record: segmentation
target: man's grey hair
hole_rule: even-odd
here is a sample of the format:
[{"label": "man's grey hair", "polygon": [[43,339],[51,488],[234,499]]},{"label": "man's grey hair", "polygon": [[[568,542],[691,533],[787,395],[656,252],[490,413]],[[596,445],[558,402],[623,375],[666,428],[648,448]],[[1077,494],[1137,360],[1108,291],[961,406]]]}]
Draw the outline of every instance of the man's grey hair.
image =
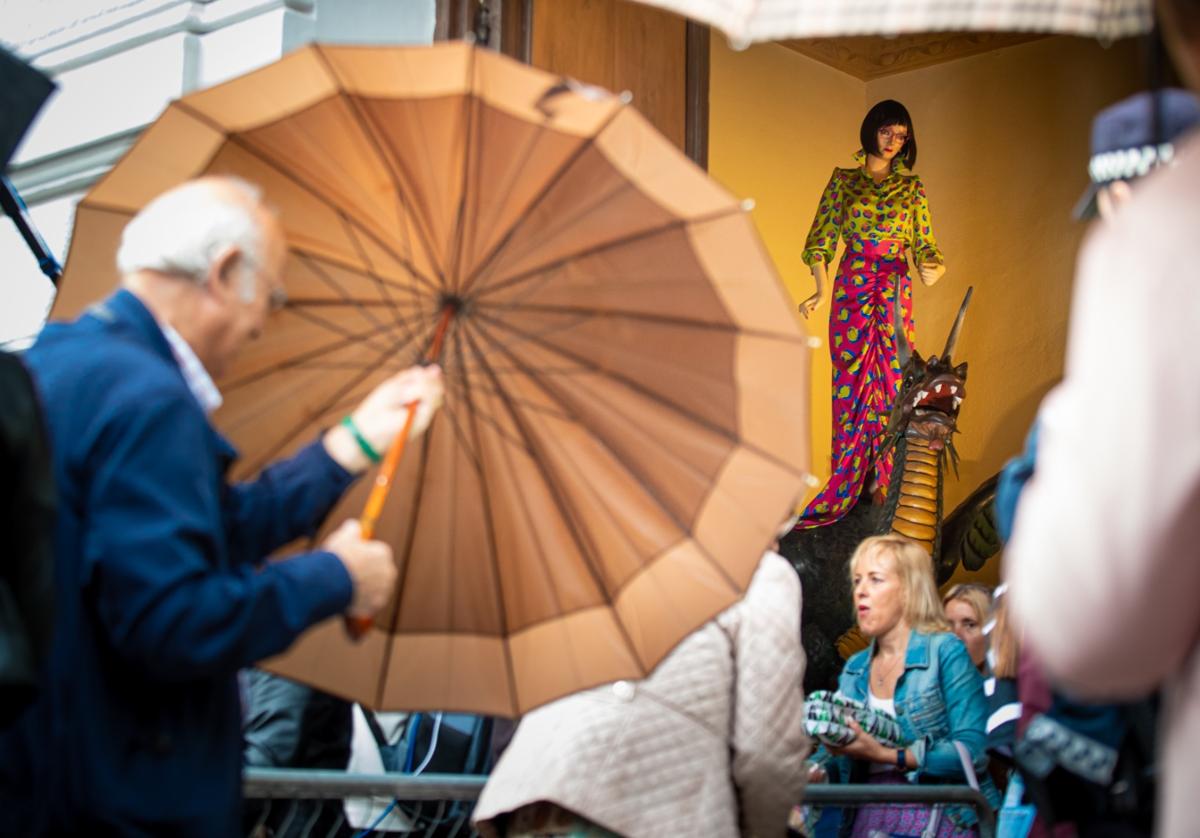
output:
[{"label": "man's grey hair", "polygon": [[[239,293],[245,301],[253,300],[255,293],[255,266],[260,266],[263,253],[263,230],[252,209],[261,204],[262,194],[259,188],[239,178],[222,177],[219,182],[193,182],[171,190],[153,199],[124,228],[117,256],[117,267],[123,277],[145,269],[184,277],[203,284],[212,265],[228,248],[237,247],[243,255]],[[219,186],[230,187],[237,194],[233,196]]]}]

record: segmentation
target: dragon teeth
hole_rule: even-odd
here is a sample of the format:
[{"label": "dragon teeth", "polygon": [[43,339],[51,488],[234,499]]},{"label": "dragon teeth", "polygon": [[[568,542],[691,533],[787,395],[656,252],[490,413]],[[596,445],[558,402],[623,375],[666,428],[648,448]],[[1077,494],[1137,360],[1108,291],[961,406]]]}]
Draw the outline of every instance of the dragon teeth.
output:
[{"label": "dragon teeth", "polygon": [[935,393],[941,394],[940,393],[942,392],[943,388],[943,384],[939,383],[935,385]]},{"label": "dragon teeth", "polygon": [[962,397],[955,396],[953,399],[953,404],[955,409],[958,409],[963,401]]}]

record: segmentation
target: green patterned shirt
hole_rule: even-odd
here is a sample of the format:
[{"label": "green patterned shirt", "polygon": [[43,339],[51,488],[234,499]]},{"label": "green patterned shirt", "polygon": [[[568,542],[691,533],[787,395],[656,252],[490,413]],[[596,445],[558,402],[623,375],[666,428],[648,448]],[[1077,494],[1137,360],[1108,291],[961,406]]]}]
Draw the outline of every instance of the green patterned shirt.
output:
[{"label": "green patterned shirt", "polygon": [[[934,237],[925,189],[919,177],[897,159],[888,175],[877,185],[862,165],[856,168],[835,168],[823,193],[802,254],[803,263],[811,266],[817,260],[831,265],[839,239],[897,240],[905,242],[912,251],[916,263],[943,263],[943,257]],[[861,164],[866,159],[861,151],[854,156]]]}]

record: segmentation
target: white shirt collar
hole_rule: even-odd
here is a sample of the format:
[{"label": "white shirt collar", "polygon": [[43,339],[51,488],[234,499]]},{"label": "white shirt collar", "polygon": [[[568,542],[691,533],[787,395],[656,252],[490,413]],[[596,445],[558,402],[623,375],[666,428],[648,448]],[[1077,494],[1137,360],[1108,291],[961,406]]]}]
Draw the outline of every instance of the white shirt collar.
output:
[{"label": "white shirt collar", "polygon": [[169,325],[160,322],[159,326],[164,335],[181,370],[187,385],[206,414],[210,415],[222,405],[223,399],[218,389],[202,363],[187,342]]}]

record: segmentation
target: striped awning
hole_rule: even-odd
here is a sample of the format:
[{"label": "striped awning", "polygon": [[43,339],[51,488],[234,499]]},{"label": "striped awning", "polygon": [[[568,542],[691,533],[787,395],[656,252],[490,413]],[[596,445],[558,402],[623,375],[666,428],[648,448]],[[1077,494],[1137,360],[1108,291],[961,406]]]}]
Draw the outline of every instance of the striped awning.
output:
[{"label": "striped awning", "polygon": [[744,43],[784,39],[860,35],[889,35],[944,31],[1018,31],[1076,35],[1109,41],[1150,31],[1153,20],[1151,0],[640,0],[645,3],[706,23],[726,33],[732,41]]}]

